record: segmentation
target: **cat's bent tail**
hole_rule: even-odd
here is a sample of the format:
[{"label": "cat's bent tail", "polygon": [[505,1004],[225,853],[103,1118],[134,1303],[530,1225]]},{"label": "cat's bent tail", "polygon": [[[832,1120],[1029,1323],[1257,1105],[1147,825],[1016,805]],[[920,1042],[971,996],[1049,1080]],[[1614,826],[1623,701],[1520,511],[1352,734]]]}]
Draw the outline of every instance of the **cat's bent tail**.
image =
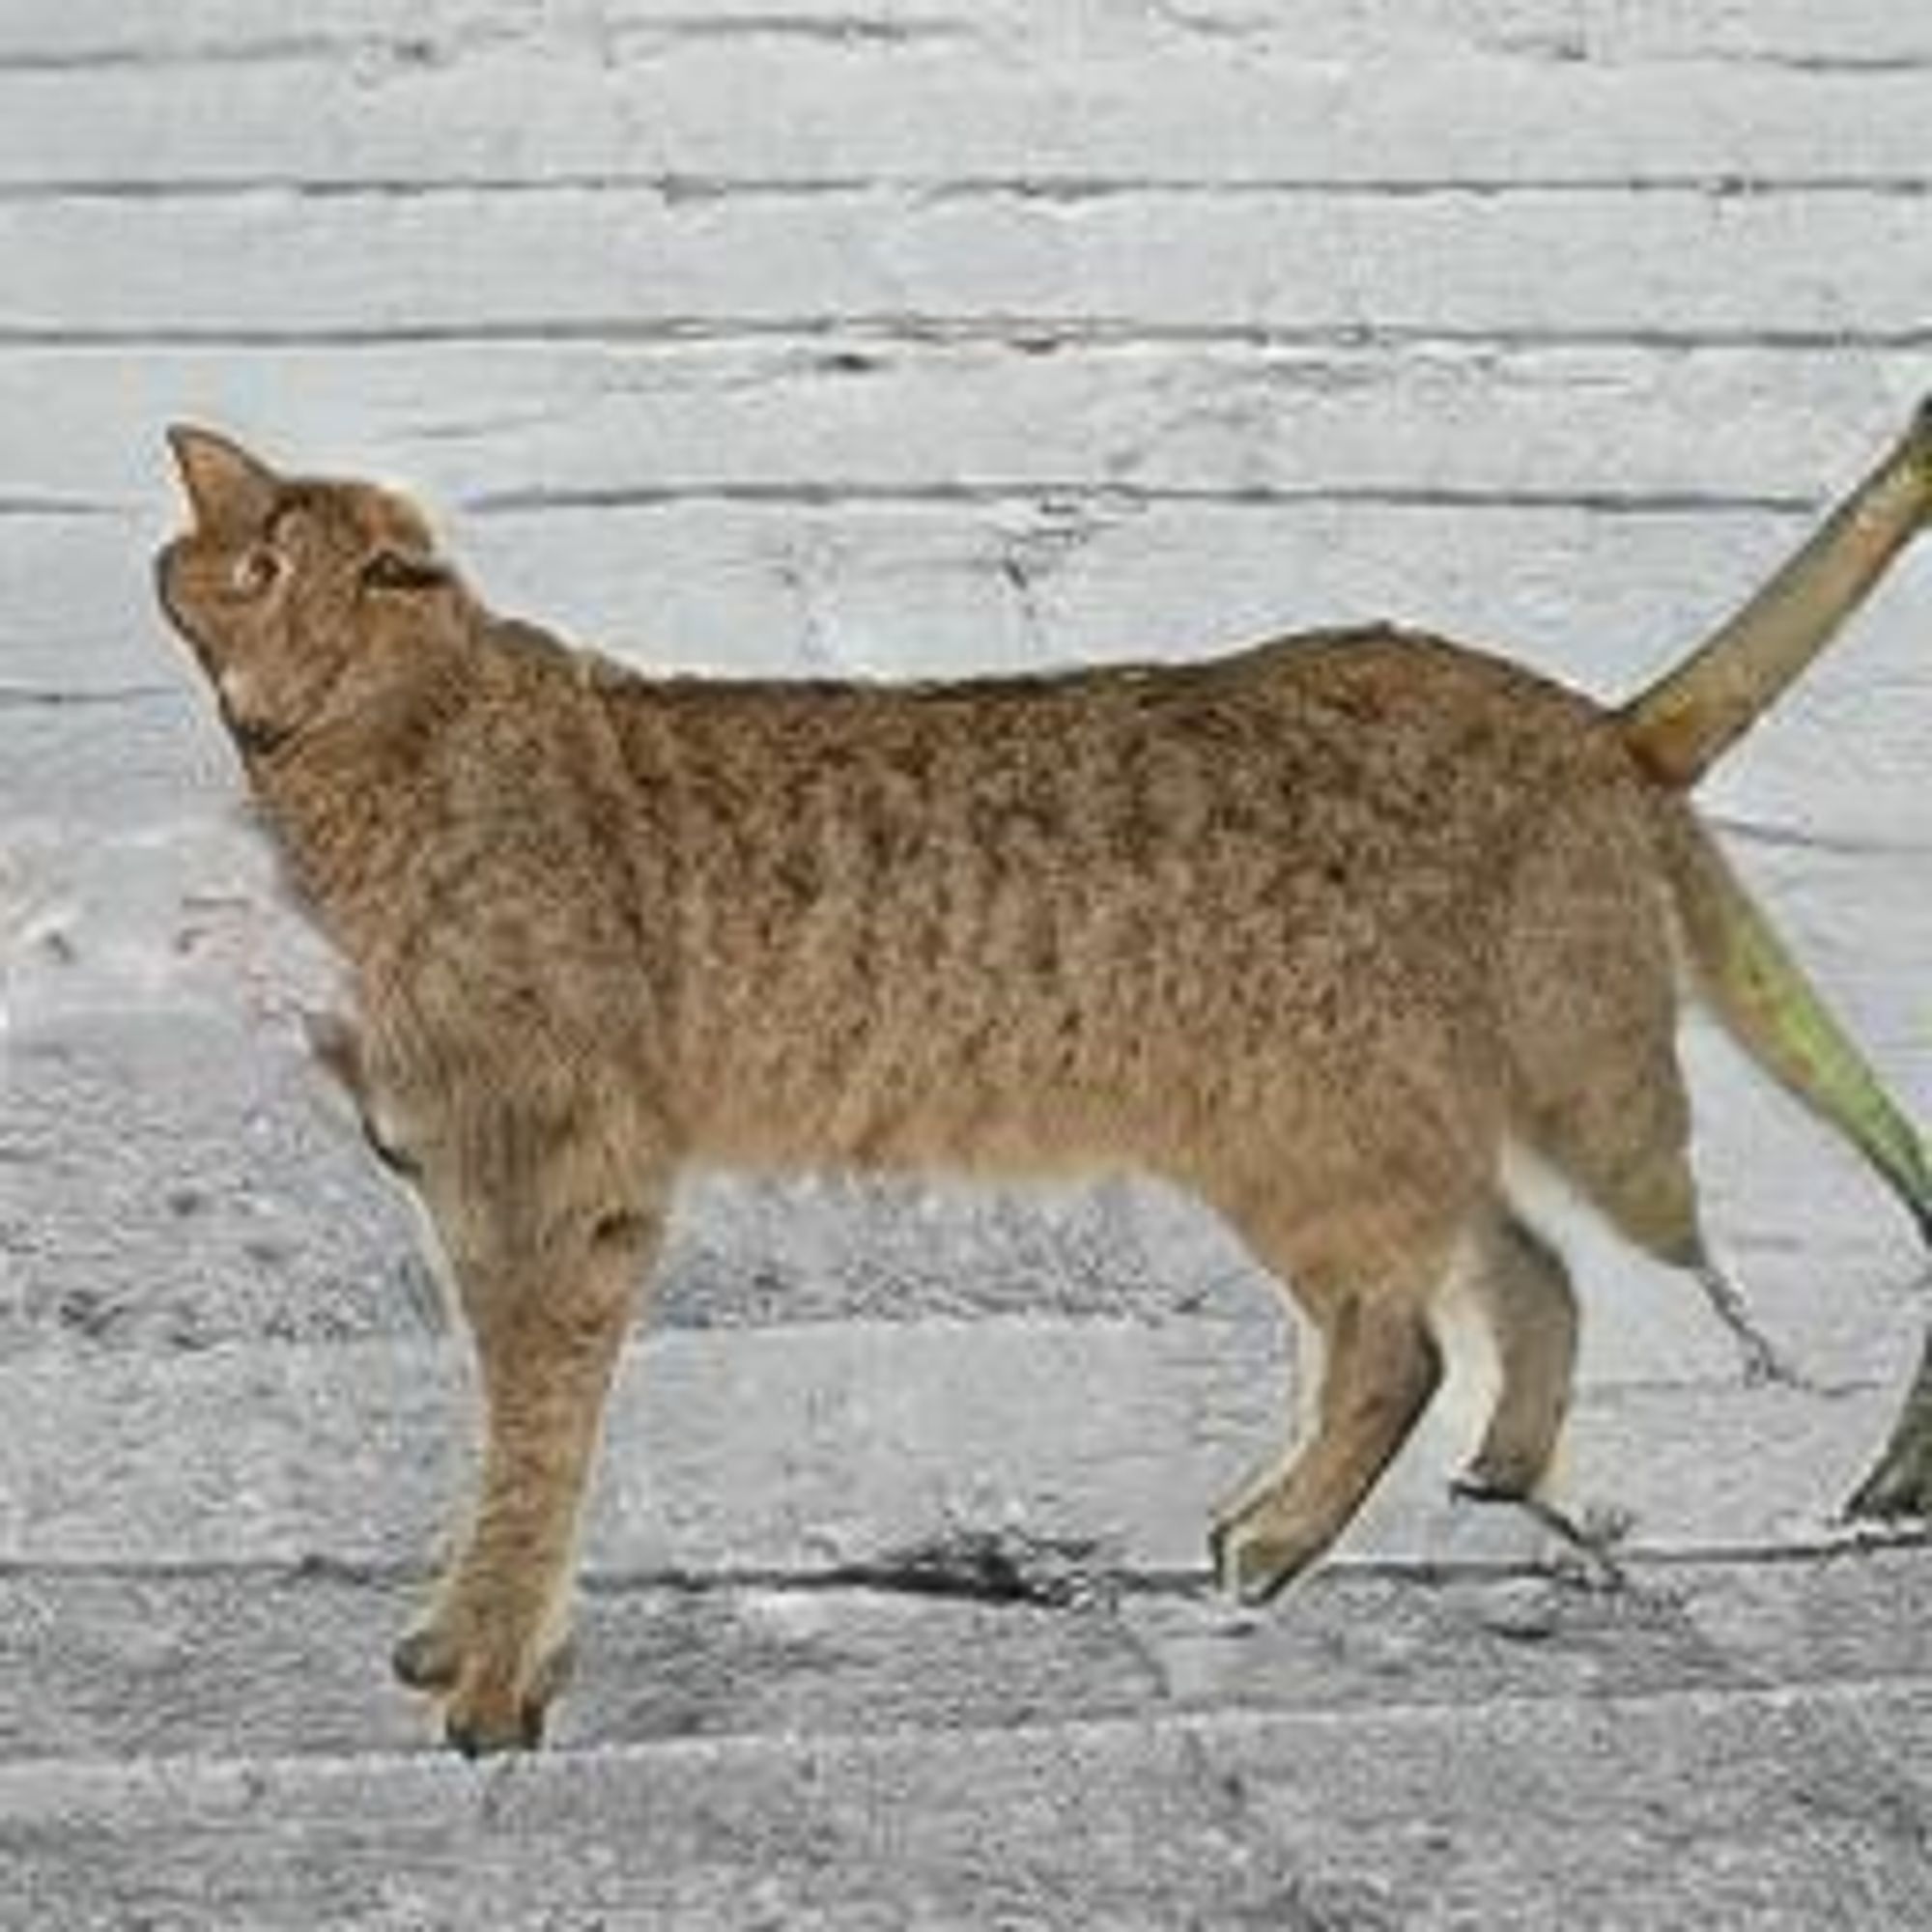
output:
[{"label": "cat's bent tail", "polygon": [[1932,1173],[1919,1135],[1837,1022],[1718,848],[1687,811],[1670,802],[1663,809],[1662,846],[1694,988],[1732,1037],[1754,1062],[1855,1147],[1906,1207],[1928,1248],[1932,1248]]},{"label": "cat's bent tail", "polygon": [[1805,668],[1916,533],[1932,520],[1932,399],[1927,399],[1894,447],[1751,599],[1687,659],[1617,713],[1619,729],[1634,754],[1653,776],[1676,789],[1689,789]]}]

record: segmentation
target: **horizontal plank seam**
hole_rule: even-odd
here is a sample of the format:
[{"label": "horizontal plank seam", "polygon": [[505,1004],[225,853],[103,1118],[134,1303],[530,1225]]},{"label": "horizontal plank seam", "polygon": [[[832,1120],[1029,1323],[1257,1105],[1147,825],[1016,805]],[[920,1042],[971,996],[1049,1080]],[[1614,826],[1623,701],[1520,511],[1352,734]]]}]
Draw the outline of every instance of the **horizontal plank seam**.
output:
[{"label": "horizontal plank seam", "polygon": [[1765,352],[1916,351],[1932,348],[1932,323],[1899,327],[1537,326],[1375,322],[1274,324],[1240,321],[1180,323],[1044,314],[910,314],[861,310],[765,319],[733,315],[550,317],[353,324],[160,323],[95,326],[0,321],[0,350],[250,349],[376,349],[489,346],[728,346],[792,340],[819,345],[830,338],[905,347],[991,345],[1037,355],[1060,351],[1206,346],[1258,349],[1487,349],[1511,352],[1602,348],[1677,354],[1710,349]]},{"label": "horizontal plank seam", "polygon": [[[447,69],[467,58],[528,44],[529,36],[506,28],[483,28],[440,34],[377,30],[270,35],[256,41],[131,42],[73,46],[22,46],[0,53],[0,74],[88,74],[132,71],[147,72],[331,63],[352,69],[372,57],[385,58],[394,70]],[[970,13],[911,21],[862,10],[821,15],[777,8],[758,14],[668,14],[625,21],[604,39],[623,65],[623,43],[643,47],[635,64],[655,67],[667,51],[707,48],[718,43],[822,45],[866,56],[952,45],[1020,47],[1024,40],[976,19]],[[1583,36],[1523,34],[1467,43],[1453,58],[1471,67],[1510,66],[1635,75],[1670,69],[1764,71],[1821,77],[1883,77],[1932,71],[1932,53],[1792,52],[1773,46],[1694,45],[1655,54],[1623,54],[1591,44]],[[1224,43],[1264,44],[1282,36],[1266,19],[1198,22],[1168,13],[1143,49],[1151,60],[1176,48]]]},{"label": "horizontal plank seam", "polygon": [[1067,479],[940,481],[923,484],[874,484],[855,479],[782,483],[736,482],[527,488],[475,493],[456,499],[466,512],[479,516],[640,507],[670,501],[810,504],[838,501],[1003,506],[1016,500],[1047,499],[1074,503],[1247,505],[1264,506],[1334,503],[1416,508],[1574,509],[1611,515],[1684,515],[1733,514],[1794,516],[1811,514],[1825,499],[1809,494],[1577,491],[1463,488],[1417,485],[1207,486]]},{"label": "horizontal plank seam", "polygon": [[939,175],[889,170],[805,177],[683,173],[659,170],[583,169],[522,175],[476,173],[436,176],[265,174],[25,177],[0,181],[0,201],[94,200],[235,200],[279,194],[298,199],[424,199],[492,195],[645,193],[673,206],[716,201],[895,195],[921,202],[1005,200],[1071,205],[1144,197],[1402,200],[1668,196],[1731,201],[1812,196],[1920,199],[1932,193],[1932,175],[1883,170],[1771,175],[1727,169],[1631,175],[1514,176],[1478,174],[1288,176],[1108,175],[1067,173]]},{"label": "horizontal plank seam", "polygon": [[[357,71],[374,57],[396,71],[452,68],[465,60],[507,51],[521,54],[555,36],[486,22],[415,31],[403,27],[268,33],[257,39],[130,39],[67,45],[24,43],[0,53],[0,74],[155,71],[333,63]],[[907,20],[886,7],[854,5],[827,14],[777,4],[757,13],[713,13],[703,8],[617,19],[592,36],[564,36],[562,44],[593,47],[601,59],[622,65],[634,47],[638,66],[656,66],[668,54],[719,43],[814,46],[862,57],[963,45],[1010,61],[1030,44],[1027,32],[966,9]],[[1478,29],[1454,47],[1451,58],[1457,65],[1638,74],[1662,69],[1756,70],[1828,77],[1911,74],[1932,70],[1932,52],[1785,48],[1770,34],[1761,43],[1685,41],[1682,46],[1626,51],[1583,32],[1531,31],[1484,34]],[[1147,22],[1140,51],[1151,59],[1179,49],[1267,48],[1289,38],[1267,15],[1194,17],[1168,8]],[[1042,53],[1052,56],[1053,40],[1043,36]]]},{"label": "horizontal plank seam", "polygon": [[[1218,1599],[1205,1560],[1201,1566],[1070,1566],[1064,1574],[1075,1591],[1031,1597],[1009,1591],[980,1593],[964,1582],[949,1589],[924,1574],[902,1578],[886,1557],[816,1570],[759,1566],[605,1568],[584,1567],[578,1587],[590,1596],[776,1594],[946,1598],[1033,1607],[1070,1608],[1088,1601],[1147,1598]],[[0,1558],[0,1584],[75,1580],[179,1582],[253,1577],[268,1583],[312,1583],[374,1589],[409,1588],[428,1583],[440,1573],[429,1562],[359,1560],[317,1552],[295,1558]],[[1832,1565],[1887,1553],[1932,1549],[1932,1525],[1912,1524],[1889,1528],[1857,1524],[1832,1536],[1733,1545],[1694,1543],[1617,1546],[1617,1565],[1628,1573]],[[1570,1577],[1569,1570],[1525,1557],[1365,1557],[1346,1552],[1327,1558],[1320,1575],[1433,1588],[1453,1580]],[[1595,1587],[1579,1577],[1577,1588]]]},{"label": "horizontal plank seam", "polygon": [[1706,809],[1701,815],[1709,825],[1738,841],[1770,849],[1799,850],[1855,859],[1885,858],[1923,858],[1930,849],[1926,841],[1835,833],[1822,828],[1804,826],[1789,820],[1777,820],[1727,810]]},{"label": "horizontal plank seam", "polygon": [[[1134,485],[1065,479],[876,484],[854,480],[805,483],[700,482],[524,489],[453,496],[454,506],[476,519],[688,506],[798,508],[944,508],[1082,507],[1128,515],[1142,507],[1181,505],[1205,509],[1300,509],[1335,506],[1425,510],[1570,512],[1607,517],[1809,517],[1826,499],[1809,494],[1575,491],[1357,485],[1309,487]],[[149,513],[149,504],[103,499],[45,505],[15,513],[21,519],[128,519]]]},{"label": "horizontal plank seam", "polygon": [[[589,1745],[531,1757],[487,1761],[480,1769],[450,1753],[423,1749],[242,1756],[125,1753],[104,1757],[41,1757],[0,1765],[0,1819],[14,1814],[21,1800],[44,1804],[49,1783],[66,1785],[59,1802],[71,1805],[73,1781],[85,1781],[95,1799],[150,1786],[172,1804],[185,1802],[195,1776],[235,1785],[235,1797],[252,1809],[267,1797],[270,1780],[314,1783],[390,1772],[462,1787],[486,1807],[497,1783],[557,1777],[601,1767],[656,1766],[668,1758],[738,1760],[832,1754],[884,1755],[912,1746],[927,1751],[937,1730],[956,1748],[973,1740],[994,1750],[1037,1739],[1100,1747],[1171,1738],[1180,1742],[1319,1729],[1324,1732],[1469,1724],[1471,1707],[1466,1702],[1421,1699],[1373,1704],[1285,1708],[1158,1706],[1124,1715],[1030,1716],[996,1724],[950,1725],[890,1720],[858,1731],[687,1733],[640,1743]],[[1586,1703],[1599,1716],[1677,1709],[1708,1714],[1746,1706],[1775,1711],[1822,1706],[1861,1708],[1932,1694],[1932,1680],[1920,1674],[1885,1672],[1848,1682],[1761,1683],[1749,1681],[1593,1691]],[[1483,1719],[1542,1718],[1553,1700],[1546,1694],[1491,1692],[1479,1705]]]},{"label": "horizontal plank seam", "polygon": [[[204,702],[201,690],[185,675],[176,687],[27,683],[13,685],[14,700],[0,694],[0,712],[29,713],[43,708],[99,703],[134,708],[171,703]],[[125,647],[126,635],[99,635],[84,639],[43,627],[35,633],[34,643],[66,651],[68,663],[83,663],[90,657],[104,658]],[[0,658],[4,658],[16,641],[0,622]],[[125,520],[132,521],[135,511],[125,512]]]},{"label": "horizontal plank seam", "polygon": [[110,517],[120,514],[119,506],[96,499],[51,495],[0,495],[0,520],[78,517]]},{"label": "horizontal plank seam", "polygon": [[[244,67],[333,63],[353,70],[358,59],[382,55],[398,71],[447,67],[464,57],[525,42],[527,37],[511,30],[486,30],[438,36],[407,33],[293,34],[233,43],[211,42],[133,43],[67,48],[22,48],[0,54],[0,74],[81,74],[133,71],[145,73]],[[751,16],[669,15],[631,22],[611,38],[615,41],[647,41],[655,46],[706,45],[720,41],[827,43],[872,52],[982,39],[968,18],[906,21],[857,12],[828,16],[774,11]]]},{"label": "horizontal plank seam", "polygon": [[63,688],[0,684],[0,709],[55,709],[108,705],[149,704],[160,701],[180,701],[186,694],[184,689],[160,685],[67,689]]}]

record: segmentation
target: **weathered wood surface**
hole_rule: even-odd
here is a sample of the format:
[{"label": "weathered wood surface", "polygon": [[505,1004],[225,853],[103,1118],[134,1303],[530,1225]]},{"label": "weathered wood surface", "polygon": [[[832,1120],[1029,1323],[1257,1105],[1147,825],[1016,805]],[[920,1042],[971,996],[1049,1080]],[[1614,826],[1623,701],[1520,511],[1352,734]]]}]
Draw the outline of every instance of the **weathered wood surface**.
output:
[{"label": "weathered wood surface", "polygon": [[1064,1606],[953,1601],[877,1588],[592,1588],[582,1612],[583,1672],[558,1721],[560,1754],[536,1767],[478,1774],[424,1756],[421,1719],[379,1672],[410,1588],[319,1572],[43,1572],[0,1579],[10,1629],[0,1857],[12,1924],[108,1921],[127,1900],[214,1925],[585,1922],[629,1911],[701,1924],[1071,1923],[1340,1923],[1908,1925],[1926,1904],[1926,1566],[1903,1552],[1769,1566],[1699,1565],[1644,1573],[1633,1592],[1609,1597],[1523,1579],[1418,1580],[1330,1573],[1265,1618],[1233,1620],[1196,1599],[1134,1585]]},{"label": "weathered wood surface", "polygon": [[1579,0],[1553,18],[1515,0],[1359,0],[1341,8],[1317,0],[1186,0],[1181,6],[1101,9],[1068,0],[795,0],[781,12],[762,0],[613,0],[608,5],[551,7],[538,16],[523,0],[440,0],[401,25],[388,0],[340,0],[297,33],[248,0],[206,0],[164,10],[129,10],[119,0],[66,0],[60,8],[15,8],[0,23],[0,57],[22,67],[143,66],[170,61],[246,62],[295,53],[346,55],[412,42],[559,43],[668,39],[699,45],[713,40],[825,41],[858,47],[970,35],[1022,53],[1038,46],[1128,50],[1213,36],[1289,44],[1306,59],[1403,64],[1425,54],[1490,53],[1610,65],[1676,60],[1829,71],[1907,71],[1932,60],[1932,37],[1923,18],[1886,0],[1846,0],[1826,11],[1802,0],[1757,0],[1749,7],[1681,6],[1670,0]]},{"label": "weathered wood surface", "polygon": [[[1918,1550],[1865,1550],[1795,1560],[1643,1564],[1621,1593],[1526,1575],[1330,1568],[1262,1615],[1233,1613],[1186,1579],[1036,1561],[1034,1595],[988,1602],[959,1542],[947,1596],[929,1569],[882,1567],[865,1585],[802,1575],[749,1583],[696,1572],[668,1582],[592,1576],[578,1606],[581,1671],[560,1708],[554,1742],[562,1749],[780,1732],[987,1729],[1077,1719],[1226,1710],[1321,1712],[1675,1694],[1771,1685],[1796,1690],[1923,1681],[1932,1667],[1932,1571]],[[384,1658],[423,1596],[419,1578],[327,1565],[42,1566],[0,1574],[0,1614],[13,1637],[0,1662],[0,1750],[15,1762],[258,1753],[271,1758],[421,1750],[432,1740],[424,1707],[386,1676]]]},{"label": "weathered wood surface", "polygon": [[[1614,30],[1612,8],[1559,22],[1483,10],[1447,37],[1440,7],[1405,34],[1388,6],[1323,27],[1320,6],[1300,3],[1255,28],[1255,9],[1003,9],[981,23],[965,8],[923,18],[880,6],[712,16],[701,11],[451,9],[444,18],[348,19],[329,32],[292,32],[280,17],[238,25],[233,13],[129,30],[100,8],[56,34],[40,33],[0,65],[0,180],[16,183],[428,182],[635,174],[708,181],[1185,179],[1223,185],[1276,181],[1406,183],[1608,180],[1628,186],[1690,177],[1882,183],[1920,175],[1928,45],[1921,23],[1861,35],[1876,11],[1862,6],[1836,32],[1796,29],[1782,7],[1763,34],[1662,28],[1664,7],[1645,6],[1635,34]],[[127,116],[128,68],[140,73],[139,115]],[[724,112],[755,89],[759,113]]]},{"label": "weathered wood surface", "polygon": [[[959,1535],[1009,1530],[1096,1549],[1104,1565],[1205,1577],[1208,1510],[1288,1441],[1294,1385],[1280,1335],[1256,1322],[980,1316],[895,1324],[837,1321],[723,1333],[664,1333],[632,1350],[614,1397],[586,1549],[592,1571],[735,1575],[833,1571]],[[30,1356],[0,1369],[0,1559],[12,1562],[420,1562],[465,1475],[470,1403],[456,1344],[386,1342],[220,1349],[160,1362],[137,1352]],[[1884,1371],[1817,1390],[1744,1386],[1712,1363],[1703,1374],[1593,1379],[1578,1399],[1559,1491],[1577,1507],[1628,1514],[1632,1551],[1764,1550],[1835,1544],[1835,1516],[1895,1398]],[[1449,1503],[1446,1488],[1485,1419],[1481,1369],[1435,1406],[1342,1547],[1344,1555],[1406,1563],[1523,1561],[1547,1547],[1517,1511]]]},{"label": "weathered wood surface", "polygon": [[0,298],[0,338],[26,346],[190,344],[339,347],[584,338],[624,344],[851,332],[889,340],[986,339],[1036,352],[1063,341],[1149,342],[1178,349],[1397,342],[1491,348],[1634,345],[1671,354],[1706,347],[1866,352],[1924,346],[1925,207],[1918,191],[1794,186],[1736,194],[1686,185],[1632,195],[1607,185],[1323,194],[1281,189],[1217,196],[1144,182],[1082,199],[993,188],[937,196],[912,188],[839,186],[801,193],[745,188],[688,198],[641,185],[541,182],[401,192],[392,187],[311,196],[270,186],[213,195],[172,190],[133,195],[22,189],[0,205],[13,269]]},{"label": "weathered wood surface", "polygon": [[[1282,507],[1325,501],[1377,509],[1555,510],[1712,522],[1719,567],[1732,519],[1772,527],[1822,506],[1896,433],[1924,381],[1922,352],[1705,345],[1666,356],[1638,345],[1350,342],[1301,345],[1074,341],[1047,347],[775,327],[768,336],[720,326],[692,339],[377,341],[317,361],[314,345],[151,345],[133,361],[88,344],[14,346],[0,360],[0,427],[10,442],[14,515],[165,518],[173,510],[165,452],[138,427],[220,401],[291,465],[389,467],[445,508],[485,518],[692,500],[819,506],[897,499],[997,508],[1003,499]],[[264,276],[284,314],[299,293]],[[232,299],[233,275],[212,291]]]},{"label": "weathered wood surface", "polygon": [[1924,1739],[1932,1699],[1923,1680],[1818,1690],[1741,1689],[1643,1697],[1297,1714],[1259,1712],[1095,1719],[1006,1730],[790,1735],[594,1751],[493,1772],[394,1758],[30,1764],[0,1773],[0,1873],[19,1923],[109,1923],[131,1895],[159,1922],[251,1927],[679,1923],[710,1926],[1208,1925],[1656,1928],[1696,1923],[1782,1928],[1912,1926],[1932,1908],[1924,1853]]}]

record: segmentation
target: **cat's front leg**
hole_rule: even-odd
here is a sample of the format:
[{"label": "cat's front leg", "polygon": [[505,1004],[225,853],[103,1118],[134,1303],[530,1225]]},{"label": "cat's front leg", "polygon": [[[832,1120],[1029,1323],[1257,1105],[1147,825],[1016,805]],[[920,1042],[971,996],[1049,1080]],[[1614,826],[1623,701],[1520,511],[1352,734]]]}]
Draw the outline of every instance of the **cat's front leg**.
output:
[{"label": "cat's front leg", "polygon": [[300,1013],[301,1030],[311,1055],[359,1108],[367,1102],[361,1037],[355,1024],[339,1011],[304,1008]]},{"label": "cat's front leg", "polygon": [[487,1427],[479,1492],[468,1532],[427,1621],[398,1644],[393,1664],[403,1682],[442,1698],[444,1735],[465,1755],[534,1747],[541,1741],[546,1708],[567,1676],[570,1592],[581,1513],[601,1433],[603,1408],[641,1282],[661,1238],[663,1215],[657,1208],[573,1215],[548,1225],[540,1244],[524,1232],[505,1241],[494,1216],[464,1205],[437,1209],[477,1350]]},{"label": "cat's front leg", "polygon": [[420,1167],[383,1101],[367,1040],[355,1024],[339,1012],[305,1009],[300,1018],[310,1055],[331,1077],[354,1109],[356,1122],[369,1148],[384,1165],[407,1179],[416,1179]]}]

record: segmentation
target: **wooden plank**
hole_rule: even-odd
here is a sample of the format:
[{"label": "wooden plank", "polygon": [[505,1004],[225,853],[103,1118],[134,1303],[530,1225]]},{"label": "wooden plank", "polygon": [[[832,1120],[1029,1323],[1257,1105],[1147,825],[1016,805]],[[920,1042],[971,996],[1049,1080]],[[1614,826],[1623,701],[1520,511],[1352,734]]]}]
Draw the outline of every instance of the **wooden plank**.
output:
[{"label": "wooden plank", "polygon": [[185,1917],[204,1926],[640,1921],[710,1926],[1099,1923],[1135,1929],[1179,1924],[1476,1923],[1489,1927],[1661,1928],[1701,1923],[1785,1927],[1922,1923],[1932,1903],[1923,1845],[1924,1740],[1932,1697],[1922,1683],[1826,1691],[1733,1690],[1646,1698],[1359,1712],[1114,1719],[995,1732],[697,1741],[478,1771],[443,1759],[32,1764],[0,1772],[0,1879],[33,1922]]},{"label": "wooden plank", "polygon": [[75,196],[0,200],[0,234],[11,267],[0,296],[0,339],[353,343],[571,332],[618,341],[716,328],[973,332],[1049,342],[1066,336],[1359,339],[1365,332],[1439,339],[1794,343],[1841,352],[1866,345],[1924,348],[1927,201],[1923,194],[1592,189],[1478,193],[1428,186],[1391,194],[1188,193],[1143,185],[1073,201],[1021,191],[908,190],[880,184],[819,193],[674,194],[622,183],[555,186],[534,160],[531,174],[493,188],[299,196],[272,187],[224,197]]},{"label": "wooden plank", "polygon": [[[1605,1699],[1773,1683],[1794,1690],[1927,1677],[1932,1565],[1919,1549],[1820,1561],[1649,1569],[1621,1596],[1539,1577],[1429,1579],[1329,1569],[1260,1616],[1236,1617],[1209,1599],[1099,1572],[1090,1597],[1074,1603],[985,1602],[896,1586],[592,1587],[579,1607],[580,1674],[553,1723],[550,1743],[567,1751],[683,1738],[920,1729],[944,1732],[1184,1711],[1375,1711],[1391,1706],[1480,1707],[1502,1699]],[[13,1634],[0,1661],[0,1760],[341,1755],[414,1749],[429,1738],[424,1708],[390,1680],[385,1656],[419,1605],[419,1585],[318,1570],[19,1571],[0,1577],[0,1623]]]},{"label": "wooden plank", "polygon": [[197,0],[160,10],[128,8],[118,0],[71,0],[58,8],[20,8],[0,20],[0,60],[51,65],[229,64],[287,57],[293,43],[348,56],[416,43],[435,52],[471,43],[582,38],[602,43],[829,40],[886,45],[972,37],[1013,52],[1078,44],[1115,55],[1160,52],[1202,36],[1292,45],[1309,58],[1396,58],[1475,52],[1609,64],[1691,60],[1868,71],[1932,62],[1932,40],[1922,15],[1890,0],[1846,0],[1827,10],[1797,0],[1757,0],[1748,8],[1687,8],[1668,0],[1575,0],[1552,24],[1508,0],[1371,0],[1340,9],[1322,0],[1275,0],[1264,10],[1237,0],[1193,0],[1185,7],[1097,11],[1073,0],[792,0],[781,11],[761,0],[627,0],[582,16],[552,8],[536,14],[519,0],[446,0],[401,25],[387,0],[341,0],[294,31],[248,0]]},{"label": "wooden plank", "polygon": [[18,503],[148,514],[171,487],[160,427],[180,416],[232,425],[290,468],[394,475],[431,498],[483,514],[695,498],[773,504],[936,498],[965,504],[1043,496],[1067,504],[1350,501],[1365,519],[1389,505],[1596,507],[1624,514],[1801,515],[1843,488],[1900,432],[1925,386],[1923,357],[1904,353],[1745,349],[1409,347],[1248,348],[1171,343],[1073,346],[1043,355],[990,343],[883,343],[854,333],[831,339],[384,347],[332,356],[314,350],[0,351],[0,439],[15,453],[5,494]]},{"label": "wooden plank", "polygon": [[[1123,1322],[1018,1317],[660,1334],[633,1352],[611,1414],[611,1442],[593,1511],[587,1557],[593,1571],[752,1576],[820,1572],[978,1529],[1092,1543],[1123,1568],[1202,1575],[1206,1512],[1287,1437],[1290,1376],[1277,1340],[1245,1321]],[[460,1482],[465,1410],[458,1349],[399,1342],[217,1350],[193,1357],[42,1355],[0,1366],[0,1393],[15,1421],[0,1450],[0,1560],[15,1562],[420,1561]],[[1891,1387],[1745,1387],[1717,1368],[1707,1379],[1586,1385],[1572,1429],[1567,1493],[1631,1513],[1636,1549],[1747,1550],[1803,1546],[1823,1538],[1890,1418]],[[1444,1486],[1481,1429],[1480,1373],[1462,1371],[1346,1542],[1345,1554],[1398,1562],[1524,1560],[1541,1540],[1515,1511],[1446,1507]],[[1917,1321],[1891,1346],[1900,1380],[1917,1348]]]},{"label": "wooden plank", "polygon": [[[1608,66],[1548,57],[1546,49],[1469,51],[1428,60],[1309,58],[1294,42],[1205,33],[1126,43],[1098,57],[1081,38],[1011,51],[952,37],[821,35],[760,44],[709,34],[639,38],[559,30],[553,14],[538,41],[383,39],[354,53],[297,35],[253,60],[0,67],[0,181],[15,185],[86,182],[387,183],[621,174],[736,181],[952,180],[1444,182],[1916,181],[1923,178],[1923,71],[1915,64],[1845,71],[1829,63],[1726,66],[1689,60]],[[764,103],[756,116],[727,111],[751,93]]]}]

